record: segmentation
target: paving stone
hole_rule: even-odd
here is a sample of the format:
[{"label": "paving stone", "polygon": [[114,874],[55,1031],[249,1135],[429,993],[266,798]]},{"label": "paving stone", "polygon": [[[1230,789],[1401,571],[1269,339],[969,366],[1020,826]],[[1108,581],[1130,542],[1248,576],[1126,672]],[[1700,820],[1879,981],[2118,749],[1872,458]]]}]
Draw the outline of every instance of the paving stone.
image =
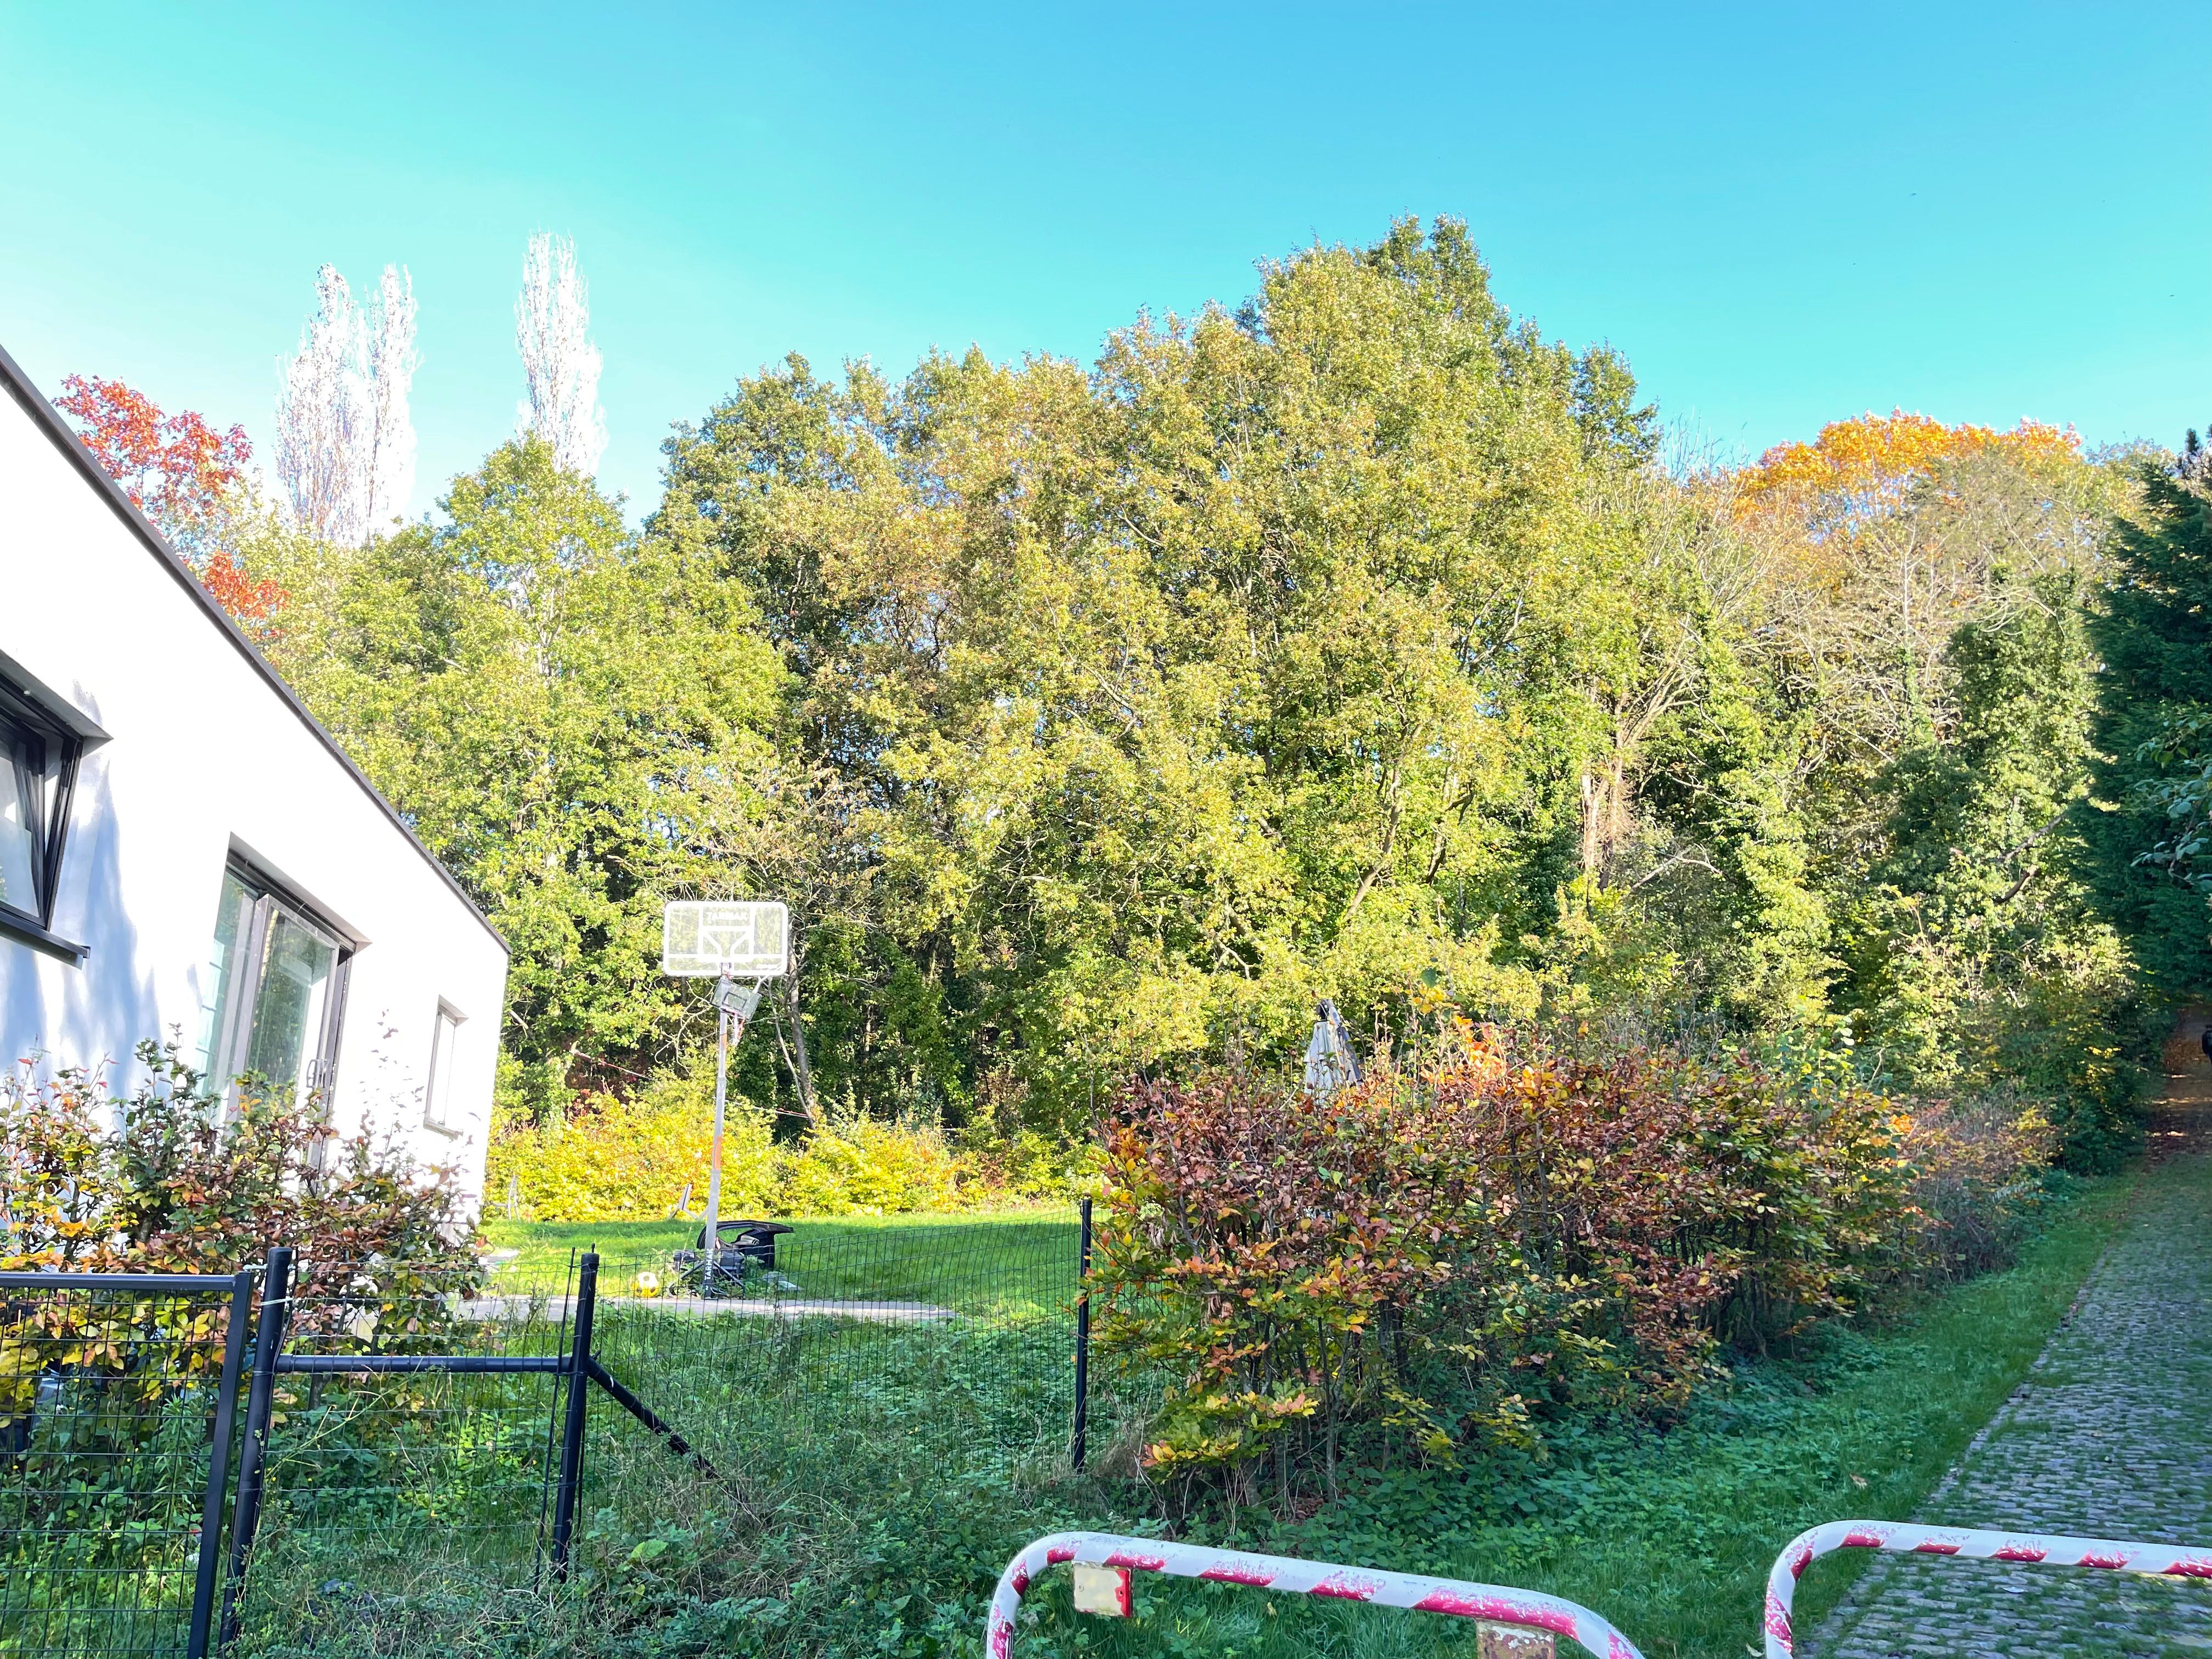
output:
[{"label": "paving stone", "polygon": [[[2170,1047],[2166,1097],[2152,1121],[2152,1158],[2126,1221],[2030,1373],[1914,1518],[1929,1522],[2212,1546],[2212,1073],[2173,1056],[2194,1047],[2199,1025],[2191,1024]],[[2212,1650],[2212,1589],[2197,1583],[2080,1570],[1925,1557],[1881,1555],[1828,1618],[1798,1644],[1802,1659],[1912,1659],[1934,1653],[1968,1659],[2134,1658]]]}]

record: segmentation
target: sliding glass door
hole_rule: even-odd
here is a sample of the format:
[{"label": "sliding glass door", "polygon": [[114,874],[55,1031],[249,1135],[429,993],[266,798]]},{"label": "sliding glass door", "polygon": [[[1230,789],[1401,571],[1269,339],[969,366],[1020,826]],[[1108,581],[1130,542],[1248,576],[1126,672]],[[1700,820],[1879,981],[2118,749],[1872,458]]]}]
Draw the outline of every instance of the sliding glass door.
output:
[{"label": "sliding glass door", "polygon": [[203,1006],[202,1066],[210,1085],[235,1104],[237,1079],[247,1073],[261,1079],[272,1097],[299,1102],[328,1090],[333,1077],[347,949],[335,933],[275,893],[246,868],[234,865],[225,872],[210,963],[209,992]]}]

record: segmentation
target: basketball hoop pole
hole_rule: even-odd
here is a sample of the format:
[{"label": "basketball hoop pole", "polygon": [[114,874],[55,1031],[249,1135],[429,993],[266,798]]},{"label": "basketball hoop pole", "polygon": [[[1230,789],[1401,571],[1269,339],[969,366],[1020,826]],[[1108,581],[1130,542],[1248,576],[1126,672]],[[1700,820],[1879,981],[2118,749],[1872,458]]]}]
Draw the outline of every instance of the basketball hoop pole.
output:
[{"label": "basketball hoop pole", "polygon": [[707,1202],[705,1242],[702,1280],[703,1292],[712,1295],[711,1281],[719,1250],[719,1215],[722,1172],[730,1016],[718,998],[718,1045],[714,1109]]},{"label": "basketball hoop pole", "polygon": [[702,1274],[702,1294],[713,1296],[712,1283],[719,1264],[719,1222],[723,1161],[727,1061],[734,1024],[736,1038],[741,1040],[743,1030],[758,996],[758,982],[752,987],[750,997],[740,997],[734,980],[725,973],[718,981],[714,998],[718,1013],[717,1070]]},{"label": "basketball hoop pole", "polygon": [[[677,978],[715,978],[714,1002],[717,1011],[716,1076],[706,1222],[701,1254],[701,1291],[713,1297],[720,1248],[719,1232],[730,1047],[739,1039],[757,1009],[763,983],[789,971],[789,912],[781,902],[677,900],[663,907],[662,971]],[[738,975],[750,976],[741,988]]]}]

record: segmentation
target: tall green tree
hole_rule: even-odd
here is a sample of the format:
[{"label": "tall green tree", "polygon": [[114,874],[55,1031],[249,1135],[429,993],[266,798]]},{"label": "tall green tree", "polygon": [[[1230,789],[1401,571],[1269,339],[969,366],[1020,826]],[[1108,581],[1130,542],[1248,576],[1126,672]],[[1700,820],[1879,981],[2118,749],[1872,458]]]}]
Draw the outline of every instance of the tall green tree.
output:
[{"label": "tall green tree", "polygon": [[2115,569],[2094,633],[2104,664],[2096,744],[2103,757],[2096,778],[2099,811],[2090,819],[2100,893],[2116,926],[2131,939],[2148,972],[2169,994],[2201,995],[2212,989],[2212,919],[2203,884],[2203,780],[2212,732],[2212,494],[2203,471],[2185,455],[2180,465],[2142,465],[2142,500],[2117,538]]},{"label": "tall green tree", "polygon": [[1887,850],[1849,915],[1850,993],[1870,1042],[1894,1070],[1922,1087],[1985,1086],[2008,1080],[2055,1103],[2076,1163],[2100,1167],[2128,1142],[2134,1092],[2113,1028],[2129,1012],[2136,982],[2128,948],[2093,903],[2083,811],[2090,787],[2097,680],[2080,576],[2058,573],[2034,581],[2005,610],[1959,627],[1946,650],[1943,694],[1951,713],[1946,734],[1929,737],[1895,761],[1884,783],[1891,808]]},{"label": "tall green tree", "polygon": [[[842,796],[824,861],[866,872],[866,899],[810,921],[841,934],[845,990],[933,1005],[921,1028],[955,1032],[971,1100],[1085,1101],[1091,1078],[1138,1064],[1294,1042],[1323,994],[1367,1021],[1387,1016],[1425,970],[1504,1012],[1534,1006],[1540,964],[1513,942],[1552,925],[1559,882],[1577,872],[1584,776],[1607,738],[1591,700],[1638,676],[1640,550],[1593,483],[1649,460],[1653,421],[1617,356],[1563,351],[1504,312],[1461,226],[1405,224],[1369,250],[1317,249],[1269,269],[1247,306],[1123,331],[1087,374],[1069,362],[933,357],[896,387],[862,368],[833,386],[797,362],[750,383],[670,446],[669,490],[652,533],[715,551],[748,592],[790,675],[777,747],[794,772],[834,775]],[[866,1055],[836,1056],[813,1015],[824,1075],[866,1071]]]},{"label": "tall green tree", "polygon": [[573,1090],[614,1084],[667,1056],[686,1007],[658,971],[659,904],[700,878],[690,848],[698,775],[758,758],[780,668],[757,635],[744,591],[689,562],[681,546],[631,537],[616,504],[581,477],[561,471],[541,441],[507,444],[449,487],[442,526],[415,527],[354,552],[310,547],[271,558],[291,599],[272,655],[318,714],[499,927],[513,947],[504,1050],[535,1110],[562,1109]]},{"label": "tall green tree", "polygon": [[[666,443],[665,491],[642,532],[536,444],[507,445],[451,488],[442,520],[343,553],[271,538],[253,568],[291,597],[273,626],[279,663],[516,944],[509,1078],[541,1113],[696,1050],[693,1006],[655,972],[656,916],[672,896],[780,896],[797,918],[794,968],[739,1060],[739,1087],[797,1115],[925,1113],[952,1125],[1078,1127],[1103,1084],[1131,1070],[1295,1055],[1321,996],[1344,1007],[1369,1048],[1396,1041],[1439,988],[1476,1012],[1650,1031],[1690,1021],[1761,1037],[1846,1018],[1892,1073],[1927,1087],[2019,1086],[2061,1104],[2087,1148],[2122,1139],[2134,931],[2203,942],[2212,876],[2212,711],[2202,706],[2201,497],[2179,477],[2147,509],[2100,632],[2107,526],[2134,487],[2054,428],[1958,428],[1905,414],[1839,422],[1742,471],[1678,477],[1655,465],[1658,427],[1618,353],[1567,349],[1504,307],[1462,225],[1442,221],[1269,264],[1248,301],[1120,330],[1092,363],[933,354],[897,380],[860,363],[829,377],[796,357],[750,379]],[[2173,659],[2136,678],[2128,652]]]}]

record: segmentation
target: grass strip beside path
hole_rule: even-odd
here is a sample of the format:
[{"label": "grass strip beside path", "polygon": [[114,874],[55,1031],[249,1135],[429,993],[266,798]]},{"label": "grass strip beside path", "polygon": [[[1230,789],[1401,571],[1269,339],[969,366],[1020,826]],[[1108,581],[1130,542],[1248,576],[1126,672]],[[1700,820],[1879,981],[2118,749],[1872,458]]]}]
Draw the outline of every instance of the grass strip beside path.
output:
[{"label": "grass strip beside path", "polygon": [[[1765,1580],[1781,1545],[1804,1528],[1833,1518],[1909,1519],[2026,1374],[2114,1234],[2136,1179],[2132,1176],[2100,1184],[2068,1204],[2014,1267],[1924,1298],[1886,1331],[1844,1334],[1808,1366],[1772,1364],[1757,1388],[1741,1388],[1644,1457],[1636,1458],[1556,1526],[1563,1534],[1588,1541],[1552,1554],[1549,1572],[1613,1606],[1649,1654],[1731,1659],[1757,1644]],[[1853,1557],[1808,1583],[1798,1597],[1798,1627],[1810,1631],[1867,1561]]]}]

